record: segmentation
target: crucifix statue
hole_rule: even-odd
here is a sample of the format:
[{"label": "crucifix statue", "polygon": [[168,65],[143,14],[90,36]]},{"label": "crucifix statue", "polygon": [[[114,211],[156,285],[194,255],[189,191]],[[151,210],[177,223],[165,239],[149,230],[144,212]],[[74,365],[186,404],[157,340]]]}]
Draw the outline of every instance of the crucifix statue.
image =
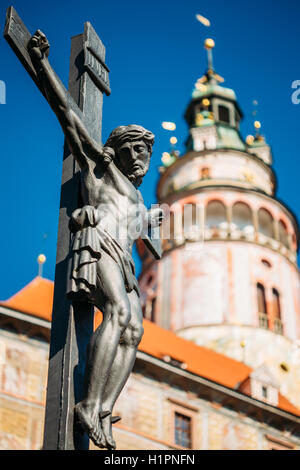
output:
[{"label": "crucifix statue", "polygon": [[[104,46],[90,24],[86,22],[84,34],[72,38],[69,92],[64,86],[55,73],[48,60],[50,45],[45,35],[39,30],[32,36],[14,10],[11,6],[7,13],[5,37],[55,113],[65,135],[66,143],[64,157],[56,269],[45,426],[44,449],[87,449],[89,437],[96,446],[114,450],[116,446],[112,433],[112,425],[121,419],[113,414],[113,407],[129,376],[134,364],[137,350],[143,331],[139,289],[135,274],[132,252],[134,242],[141,237],[155,256],[160,257],[159,238],[150,239],[149,228],[156,234],[163,217],[161,209],[157,208],[147,211],[138,188],[149,168],[154,136],[151,132],[138,125],[121,126],[112,131],[104,146],[101,141],[102,93],[110,93]],[[99,327],[93,332],[94,307],[102,311],[103,319]]]}]

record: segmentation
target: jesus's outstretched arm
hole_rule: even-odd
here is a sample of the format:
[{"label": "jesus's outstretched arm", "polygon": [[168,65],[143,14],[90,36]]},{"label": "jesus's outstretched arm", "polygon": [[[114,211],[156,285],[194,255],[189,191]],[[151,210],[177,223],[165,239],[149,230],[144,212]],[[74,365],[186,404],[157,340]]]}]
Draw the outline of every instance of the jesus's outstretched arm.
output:
[{"label": "jesus's outstretched arm", "polygon": [[48,101],[51,107],[57,116],[64,133],[71,152],[78,162],[81,168],[85,168],[91,159],[98,162],[104,161],[102,148],[90,135],[82,121],[72,109],[68,100],[68,95],[53,70],[48,60],[49,51],[50,45],[45,35],[39,29],[32,37],[28,45],[28,50],[40,81]]}]

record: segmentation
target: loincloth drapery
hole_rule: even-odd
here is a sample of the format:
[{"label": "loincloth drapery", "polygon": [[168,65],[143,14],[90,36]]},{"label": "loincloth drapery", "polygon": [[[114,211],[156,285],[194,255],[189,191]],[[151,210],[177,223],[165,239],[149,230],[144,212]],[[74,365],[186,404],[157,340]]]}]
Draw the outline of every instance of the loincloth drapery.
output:
[{"label": "loincloth drapery", "polygon": [[99,214],[96,208],[92,206],[84,206],[83,208],[75,210],[72,215],[69,226],[70,230],[74,233],[72,244],[72,266],[68,288],[68,296],[80,300],[93,300],[93,295],[97,289],[97,262],[100,260],[102,251],[106,253],[116,262],[119,267],[123,277],[125,287],[127,292],[134,290],[140,295],[137,280],[135,276],[135,269],[133,260],[131,255],[122,248],[118,241],[113,238],[105,228],[101,227]]}]

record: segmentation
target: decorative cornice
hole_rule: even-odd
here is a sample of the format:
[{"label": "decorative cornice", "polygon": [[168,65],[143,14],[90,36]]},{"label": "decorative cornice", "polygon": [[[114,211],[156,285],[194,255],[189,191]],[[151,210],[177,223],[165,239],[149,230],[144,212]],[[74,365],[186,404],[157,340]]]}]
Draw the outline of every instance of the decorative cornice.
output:
[{"label": "decorative cornice", "polygon": [[299,246],[300,235],[299,230],[299,225],[297,217],[293,211],[282,201],[274,196],[268,195],[263,191],[256,188],[255,189],[247,188],[239,188],[233,185],[227,184],[211,184],[213,185],[199,187],[191,189],[186,188],[173,193],[165,198],[160,200],[160,204],[168,204],[170,205],[179,200],[197,193],[200,192],[214,190],[224,190],[243,191],[250,194],[256,194],[279,205],[283,211],[291,220],[293,224],[297,238],[297,246]]},{"label": "decorative cornice", "polygon": [[[277,179],[274,170],[261,159],[255,155],[248,152],[235,149],[227,148],[225,149],[210,149],[199,151],[192,151],[188,152],[184,155],[176,160],[174,164],[167,168],[161,176],[159,180],[157,185],[156,192],[157,199],[161,202],[160,193],[162,187],[166,179],[170,176],[182,166],[188,162],[196,158],[200,158],[210,154],[219,153],[223,154],[226,158],[226,154],[234,152],[245,157],[250,161],[254,161],[263,168],[266,172],[270,174],[273,187],[274,194],[276,193],[277,183]],[[177,191],[180,192],[181,190]]]}]

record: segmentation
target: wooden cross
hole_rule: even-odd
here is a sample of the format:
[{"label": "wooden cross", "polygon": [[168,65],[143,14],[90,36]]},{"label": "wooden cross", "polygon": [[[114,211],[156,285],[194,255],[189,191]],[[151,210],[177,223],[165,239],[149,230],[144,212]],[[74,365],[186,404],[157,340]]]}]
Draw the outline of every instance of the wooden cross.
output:
[{"label": "wooden cross", "polygon": [[[80,302],[72,302],[66,297],[67,279],[69,275],[71,251],[71,236],[68,226],[71,214],[80,205],[79,184],[79,167],[65,143],[62,177],[54,294],[46,407],[44,442],[43,449],[56,449],[65,450],[88,449],[89,443],[87,436],[78,432],[73,413],[75,404],[82,399],[84,370],[87,346],[93,331],[94,306]],[[71,39],[71,50],[68,91],[64,88],[70,106],[83,122],[94,140],[101,144],[103,92],[110,95],[108,69],[105,63],[105,47],[90,23],[84,24],[84,33]],[[31,35],[13,7],[8,7],[4,35],[9,44],[46,99],[43,88],[38,78],[27,49]],[[160,241],[157,235],[157,230],[154,230],[155,239],[151,240],[151,234],[144,234],[143,238],[146,245],[157,259],[161,254]]]},{"label": "wooden cross", "polygon": [[[71,236],[68,226],[71,214],[78,207],[79,197],[79,169],[72,155],[65,144],[63,164],[56,264],[49,367],[45,422],[44,449],[87,449],[89,445],[88,439],[77,432],[73,420],[74,405],[81,399],[86,349],[93,330],[93,307],[85,304],[71,303],[66,296],[66,285],[69,267]],[[82,120],[95,140],[101,144],[103,90],[108,96],[110,93],[108,74],[109,70],[105,64],[105,48],[89,22],[84,24],[84,33],[72,38],[69,77],[69,89],[65,91],[72,109]],[[31,35],[13,7],[7,9],[7,15],[4,36],[44,96],[44,91],[37,76],[27,49]]]}]

